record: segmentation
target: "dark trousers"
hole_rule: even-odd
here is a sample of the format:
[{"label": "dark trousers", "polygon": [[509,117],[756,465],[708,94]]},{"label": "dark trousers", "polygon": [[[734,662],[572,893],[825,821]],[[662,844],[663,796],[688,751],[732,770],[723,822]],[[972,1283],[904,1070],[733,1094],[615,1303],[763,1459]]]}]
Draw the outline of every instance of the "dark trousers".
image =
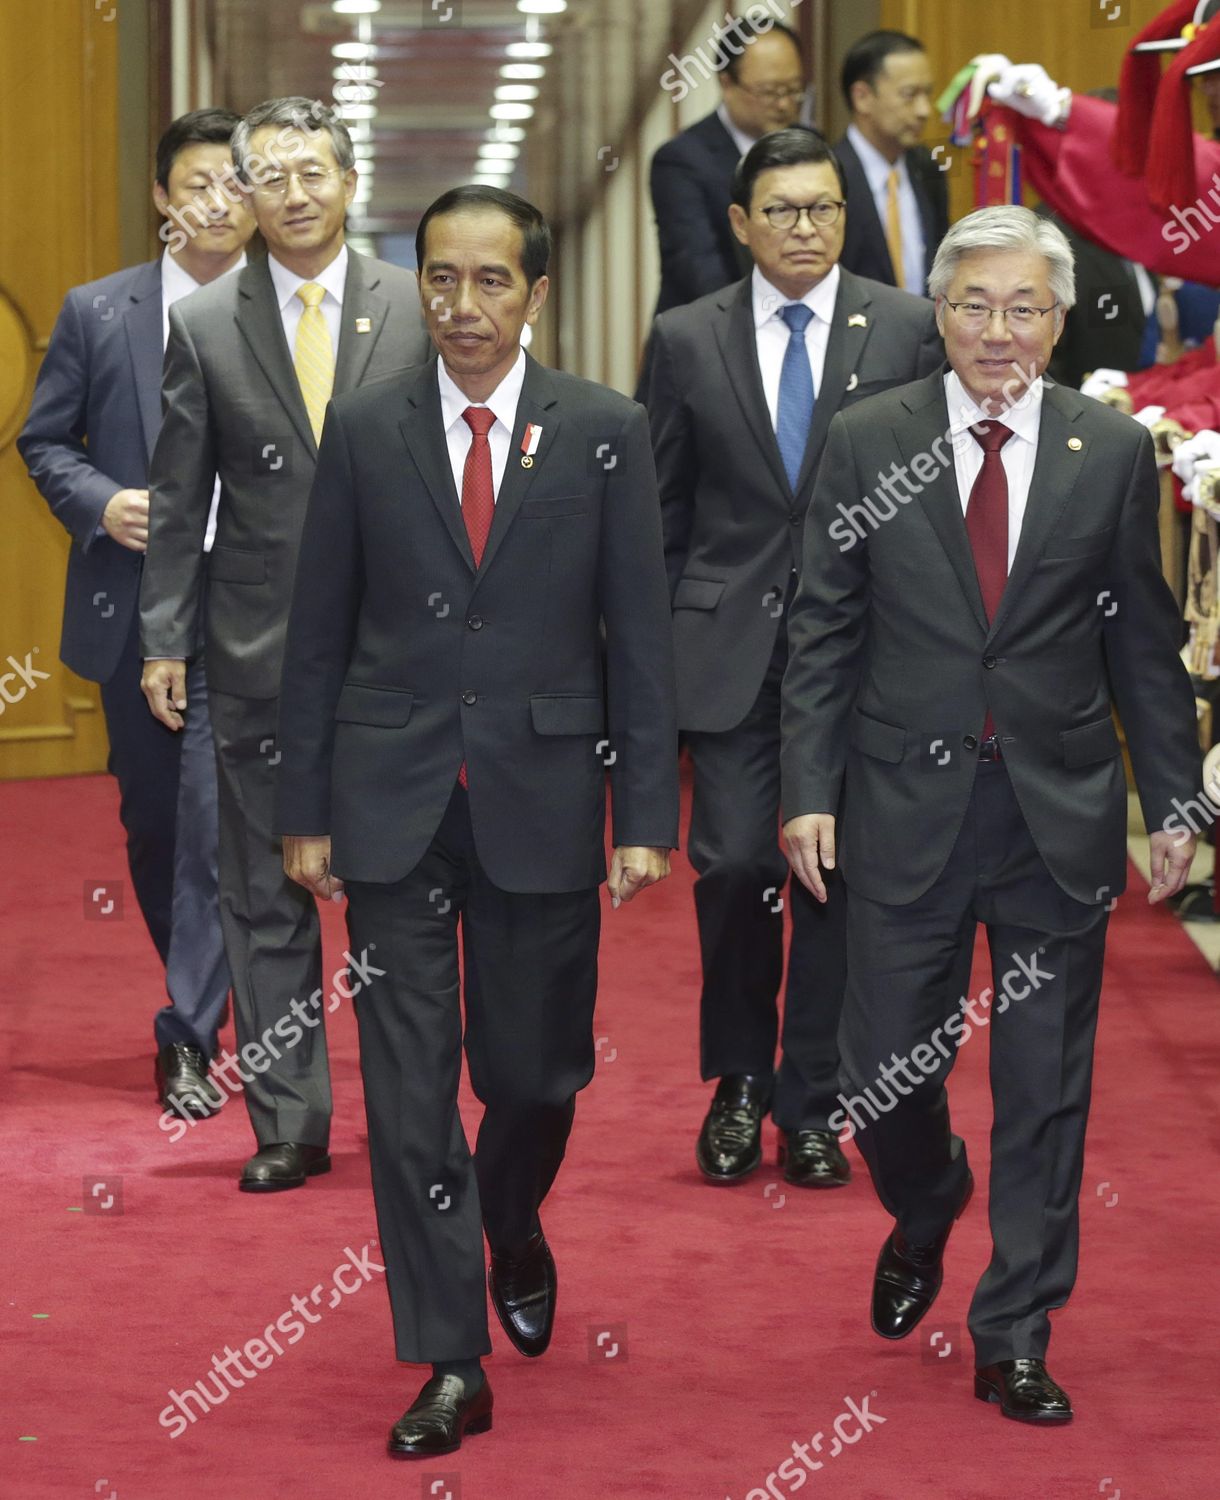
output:
[{"label": "dark trousers", "polygon": [[[324,1021],[326,996],[317,1005],[309,1003],[323,985],[320,927],[314,896],[284,875],[281,838],[272,831],[275,787],[277,701],[242,698],[213,691],[210,697],[219,786],[221,919],[233,982],[235,1031],[239,1050],[254,1042],[266,1048],[271,1060],[265,1071],[250,1067],[243,1093],[258,1145],[289,1141],[320,1146],[328,1144],[332,1105]],[[320,1023],[300,1025],[291,1010],[294,999]],[[294,1046],[286,1043],[291,1030],[304,1032]]]},{"label": "dark trousers", "polygon": [[[966,1188],[967,1158],[964,1143],[952,1133],[945,1084],[960,1044],[989,1045],[994,1121],[991,1139],[990,1216],[993,1253],[970,1307],[969,1322],[979,1363],[1045,1356],[1050,1330],[1048,1310],[1065,1304],[1075,1280],[1079,1240],[1078,1205],[1107,914],[1105,907],[1078,904],[1055,883],[1036,850],[1003,764],[981,763],[962,829],[944,872],[926,894],[904,906],[882,905],[848,890],[848,986],[841,1035],[844,1106],[882,1202],[910,1241],[928,1243],[949,1224]],[[991,995],[968,997],[976,923],[986,925],[994,979]]]},{"label": "dark trousers", "polygon": [[[399,1359],[422,1363],[490,1353],[484,1281],[483,1230],[494,1252],[513,1254],[538,1230],[538,1211],[562,1163],[574,1115],[575,1094],[592,1079],[595,1057],[592,1029],[600,922],[598,889],[558,894],[509,893],[491,884],[477,859],[465,790],[457,787],[430,847],[411,875],[393,884],[347,883],[348,922],[353,952],[368,948],[385,977],[374,977],[356,998],[374,1197]],[[472,1159],[458,1109],[463,1030],[459,991],[458,918],[465,969],[465,1047],[473,1090],[485,1108]]]},{"label": "dark trousers", "polygon": [[784,1009],[781,1062],[774,1083],[772,1114],[781,1129],[825,1128],[835,1103],[839,1064],[837,1036],[845,985],[845,902],[842,882],[835,871],[828,882],[828,901],[823,907],[796,879],[788,883],[788,865],[779,843],[780,779],[780,689],[787,658],[787,638],[783,623],[757,700],[741,724],[725,733],[688,733],[684,736],[694,764],[694,791],[687,853],[698,876],[694,891],[703,973],[700,1008],[702,1077],[707,1080],[741,1072],[772,1078],[779,1027],[777,1002],[783,968],[784,904],[791,909],[791,939]]},{"label": "dark trousers", "polygon": [[176,1043],[198,1046],[207,1058],[213,1056],[230,986],[220,924],[217,885],[217,807],[216,774],[203,661],[194,660],[187,671],[188,708],[184,730],[175,733],[156,721],[140,688],[141,666],[138,645],[138,614],[134,616],[115,674],[99,688],[109,739],[108,769],[118,782],[131,883],[151,938],[165,968],[168,1001],[153,1018],[157,1048]]}]

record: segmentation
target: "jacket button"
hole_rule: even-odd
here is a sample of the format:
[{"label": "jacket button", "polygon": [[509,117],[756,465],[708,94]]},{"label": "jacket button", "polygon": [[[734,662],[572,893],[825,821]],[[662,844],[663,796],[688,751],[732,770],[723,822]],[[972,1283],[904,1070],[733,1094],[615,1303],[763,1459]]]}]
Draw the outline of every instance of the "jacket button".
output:
[{"label": "jacket button", "polygon": [[790,513],[789,520],[790,525],[795,526],[799,525],[801,518],[800,513],[795,511]]},{"label": "jacket button", "polygon": [[972,735],[966,735],[963,739],[963,746],[968,750],[975,750],[978,745],[978,741],[976,737]]},{"label": "jacket button", "polygon": [[988,655],[983,658],[982,664],[985,669],[990,670],[995,669],[998,664],[998,660],[996,656],[992,655]]},{"label": "jacket button", "polygon": [[461,694],[463,704],[468,706],[473,705],[477,702],[477,695],[472,691],[466,691]]},{"label": "jacket button", "polygon": [[476,614],[471,616],[467,622],[468,628],[474,631],[480,630],[483,626],[484,622],[482,617]]}]

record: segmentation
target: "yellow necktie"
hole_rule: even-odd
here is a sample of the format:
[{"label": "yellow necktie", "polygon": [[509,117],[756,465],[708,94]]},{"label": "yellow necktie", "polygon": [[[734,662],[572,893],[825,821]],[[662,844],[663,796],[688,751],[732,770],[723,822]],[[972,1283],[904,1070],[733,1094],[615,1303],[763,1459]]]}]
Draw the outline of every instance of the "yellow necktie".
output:
[{"label": "yellow necktie", "polygon": [[887,215],[886,240],[894,272],[896,285],[904,290],[906,285],[902,230],[899,206],[899,171],[895,168],[890,171],[887,181]]},{"label": "yellow necktie", "polygon": [[333,392],[334,376],[334,353],[329,329],[320,307],[326,289],[316,283],[305,283],[295,292],[304,305],[296,335],[294,355],[294,367],[316,442],[320,440],[326,406]]}]

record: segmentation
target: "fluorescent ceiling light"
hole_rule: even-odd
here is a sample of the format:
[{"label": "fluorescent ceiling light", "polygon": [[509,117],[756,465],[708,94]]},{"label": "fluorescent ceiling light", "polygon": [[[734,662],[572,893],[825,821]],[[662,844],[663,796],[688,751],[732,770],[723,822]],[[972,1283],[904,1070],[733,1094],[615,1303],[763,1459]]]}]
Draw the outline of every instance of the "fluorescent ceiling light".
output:
[{"label": "fluorescent ceiling light", "polygon": [[374,119],[378,113],[375,105],[370,103],[342,103],[337,106],[336,112],[344,121],[368,121]]},{"label": "fluorescent ceiling light", "polygon": [[567,0],[518,0],[517,8],[519,12],[529,15],[542,15],[559,14],[565,11],[567,7]]},{"label": "fluorescent ceiling light", "polygon": [[332,45],[332,56],[338,59],[353,61],[368,61],[374,58],[376,54],[376,48],[370,44],[362,42],[343,42]]},{"label": "fluorescent ceiling light", "polygon": [[506,48],[506,55],[511,59],[543,59],[551,56],[553,49],[550,43],[534,41],[510,42]]},{"label": "fluorescent ceiling light", "polygon": [[522,127],[499,123],[489,128],[485,135],[485,140],[493,142],[501,142],[520,143],[526,139],[526,132]]},{"label": "fluorescent ceiling light", "polygon": [[479,155],[490,158],[501,158],[510,161],[515,160],[519,153],[519,146],[515,143],[487,141],[479,145]]},{"label": "fluorescent ceiling light", "polygon": [[503,78],[511,80],[539,80],[545,76],[545,68],[538,64],[532,63],[506,63],[500,67],[500,74]]},{"label": "fluorescent ceiling light", "polygon": [[490,114],[493,119],[500,120],[523,120],[532,118],[534,111],[533,106],[527,103],[507,102],[497,102],[490,108]]},{"label": "fluorescent ceiling light", "polygon": [[536,86],[529,84],[504,84],[496,87],[494,91],[494,97],[500,101],[532,101],[538,97],[539,91]]},{"label": "fluorescent ceiling light", "polygon": [[381,8],[381,0],[332,0],[332,9],[336,14],[351,15],[364,15],[377,13]]}]

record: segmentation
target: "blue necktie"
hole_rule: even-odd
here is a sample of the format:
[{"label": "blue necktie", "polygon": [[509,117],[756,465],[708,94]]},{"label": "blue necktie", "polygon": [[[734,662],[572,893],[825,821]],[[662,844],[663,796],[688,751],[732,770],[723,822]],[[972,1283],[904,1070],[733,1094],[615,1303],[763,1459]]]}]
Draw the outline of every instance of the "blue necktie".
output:
[{"label": "blue necktie", "polygon": [[789,342],[784,354],[779,387],[776,432],[777,443],[792,490],[796,489],[815,406],[815,396],[812,373],[805,343],[806,330],[814,315],[811,309],[800,302],[780,308],[780,315],[790,330]]}]

